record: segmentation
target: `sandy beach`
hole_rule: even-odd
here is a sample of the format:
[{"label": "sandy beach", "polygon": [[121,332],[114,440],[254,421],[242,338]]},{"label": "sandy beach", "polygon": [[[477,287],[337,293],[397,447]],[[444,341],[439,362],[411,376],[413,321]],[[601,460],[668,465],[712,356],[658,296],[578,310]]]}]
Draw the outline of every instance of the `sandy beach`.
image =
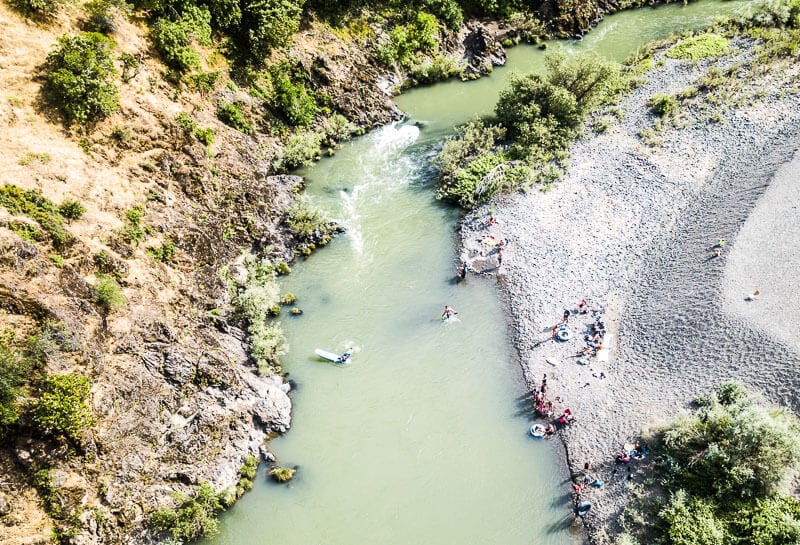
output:
[{"label": "sandy beach", "polygon": [[[726,380],[737,380],[769,401],[800,411],[800,342],[795,332],[800,320],[800,281],[794,270],[800,261],[798,214],[800,159],[793,157],[800,143],[800,98],[772,82],[757,82],[769,91],[765,97],[725,112],[724,123],[697,122],[665,131],[662,144],[650,149],[637,134],[655,121],[645,102],[657,92],[673,93],[692,85],[709,66],[658,57],[664,63],[647,75],[648,82],[623,100],[624,120],[602,135],[586,135],[572,146],[571,167],[563,180],[547,193],[536,191],[504,197],[492,204],[497,224],[487,228],[488,206],[467,217],[462,227],[462,256],[475,271],[498,275],[510,317],[511,335],[526,380],[532,392],[547,373],[548,398],[556,400],[556,414],[569,406],[578,422],[560,431],[568,472],[579,472],[587,460],[606,486],[583,493],[594,506],[586,519],[592,543],[603,543],[625,502],[628,481],[642,481],[637,462],[617,467],[613,456],[647,430],[670,421],[696,398]],[[590,314],[570,316],[571,339],[565,343],[551,340],[549,334],[566,309],[574,309],[582,298],[593,308],[603,306],[610,356],[606,363],[593,358],[581,366],[575,356],[584,345],[584,331],[593,322]],[[487,234],[508,239],[500,269],[496,269],[496,250],[479,241]],[[719,256],[712,254],[718,239],[726,240]],[[569,506],[569,486],[565,482],[565,511]],[[750,302],[744,299],[757,289],[760,295]]]}]

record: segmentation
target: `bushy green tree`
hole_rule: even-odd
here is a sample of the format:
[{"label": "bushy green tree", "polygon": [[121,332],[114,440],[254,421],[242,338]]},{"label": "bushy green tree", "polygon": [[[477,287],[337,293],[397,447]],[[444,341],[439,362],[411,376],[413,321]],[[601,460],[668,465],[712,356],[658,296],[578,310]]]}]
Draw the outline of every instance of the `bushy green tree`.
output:
[{"label": "bushy green tree", "polygon": [[70,221],[78,219],[87,211],[80,201],[74,200],[66,200],[58,207],[58,211],[61,216]]},{"label": "bushy green tree", "polygon": [[545,60],[548,82],[570,92],[574,97],[580,111],[584,113],[590,111],[611,98],[619,83],[620,75],[620,66],[616,63],[603,58],[596,54],[586,53],[571,55],[563,51],[546,54]]},{"label": "bushy green tree", "polygon": [[507,131],[503,127],[487,124],[481,120],[475,120],[457,129],[456,134],[447,140],[435,161],[439,171],[437,187],[437,197],[457,202],[462,207],[471,208],[484,200],[477,193],[479,183],[488,172],[502,162],[502,156],[499,152],[499,143],[504,137]]},{"label": "bushy green tree", "polygon": [[736,385],[724,385],[714,394],[701,400],[701,406],[694,415],[684,417],[661,433],[664,451],[661,465],[667,480],[673,488],[683,488],[701,497],[732,498],[745,498],[762,497],[773,492],[784,476],[787,468],[795,466],[800,460],[800,423],[791,413],[782,409],[770,409],[759,406]]},{"label": "bushy green tree", "polygon": [[389,31],[390,43],[379,50],[378,57],[385,65],[390,66],[396,64],[402,67],[411,67],[418,57],[418,53],[433,54],[438,50],[438,42],[435,36],[438,32],[438,24],[436,18],[428,13],[420,12],[410,23],[397,25]]},{"label": "bushy green tree", "polygon": [[40,430],[62,436],[72,441],[78,441],[82,432],[95,424],[90,405],[90,384],[88,378],[80,375],[71,374],[51,375],[46,378],[43,391],[40,398],[33,404],[32,411],[34,422]]},{"label": "bushy green tree", "polygon": [[510,150],[512,156],[518,158],[527,157],[538,150],[549,151],[566,147],[573,136],[582,118],[575,96],[567,89],[549,82],[537,74],[512,78],[509,88],[501,92],[495,110],[498,120],[508,130],[508,135],[513,141]]},{"label": "bushy green tree", "polygon": [[64,36],[59,39],[59,48],[48,55],[46,66],[46,91],[51,103],[61,111],[67,121],[81,124],[93,122],[112,113],[118,109],[118,89],[113,80],[117,73],[111,56],[112,44],[106,37],[98,33],[83,33],[76,36]]},{"label": "bushy green tree", "polygon": [[287,46],[291,38],[299,28],[304,0],[244,0],[243,5],[242,22],[246,36],[249,53],[258,61],[265,59],[273,49]]}]

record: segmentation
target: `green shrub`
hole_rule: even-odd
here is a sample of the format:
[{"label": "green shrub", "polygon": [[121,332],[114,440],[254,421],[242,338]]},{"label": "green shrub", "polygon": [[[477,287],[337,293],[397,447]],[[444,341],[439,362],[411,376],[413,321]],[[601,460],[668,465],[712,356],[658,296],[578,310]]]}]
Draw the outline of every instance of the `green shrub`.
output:
[{"label": "green shrub", "polygon": [[91,123],[118,110],[118,90],[113,80],[117,73],[111,55],[112,43],[103,35],[96,33],[83,33],[76,36],[62,36],[59,40],[59,48],[48,55],[46,65],[46,79],[45,90],[51,103],[61,111],[67,122],[79,124]]},{"label": "green shrub", "polygon": [[288,45],[293,35],[298,31],[302,14],[302,0],[242,0],[242,31],[246,34],[247,50],[257,62],[264,60],[274,48],[280,48]]},{"label": "green shrub", "polygon": [[14,8],[24,15],[35,19],[44,20],[48,20],[54,17],[60,8],[66,1],[63,0],[10,0],[9,4]]},{"label": "green shrub", "polygon": [[183,541],[193,541],[205,536],[212,536],[218,532],[218,522],[215,515],[222,509],[221,498],[210,484],[206,482],[197,487],[193,496],[189,498],[179,494],[174,498],[178,506],[174,509],[161,509],[152,514],[151,522],[157,530],[168,532],[176,540]]},{"label": "green shrub", "polygon": [[253,129],[241,109],[243,103],[239,101],[235,101],[221,104],[217,111],[217,116],[222,122],[235,129],[246,134],[252,134]]},{"label": "green shrub", "polygon": [[51,238],[53,245],[58,249],[65,247],[75,240],[63,224],[62,217],[55,205],[47,199],[37,190],[24,190],[14,185],[7,185],[0,188],[0,205],[6,208],[11,214],[24,215],[36,221],[39,225]]},{"label": "green shrub", "polygon": [[435,17],[427,13],[419,12],[413,22],[396,26],[389,31],[389,43],[378,49],[378,58],[386,66],[398,65],[402,67],[410,67],[418,57],[418,53],[427,54],[435,54],[438,48],[438,42],[436,38],[438,33],[438,25]]},{"label": "green shrub", "polygon": [[663,431],[661,435],[664,453],[660,465],[666,482],[674,489],[683,488],[699,496],[723,499],[763,497],[775,491],[786,470],[800,461],[800,422],[786,410],[767,409],[754,404],[751,398],[738,387],[723,386],[713,395],[700,401],[702,405],[694,415],[683,418]]},{"label": "green shrub", "polygon": [[678,104],[677,100],[674,96],[660,93],[651,97],[648,101],[648,105],[653,113],[664,118],[669,117],[676,113],[678,109]]},{"label": "green shrub", "polygon": [[94,287],[94,299],[104,317],[113,311],[123,307],[126,303],[126,299],[119,285],[115,279],[109,276],[104,275],[100,275]]},{"label": "green shrub", "polygon": [[50,375],[45,380],[44,389],[40,398],[33,403],[32,412],[35,423],[40,430],[62,436],[76,443],[84,431],[94,425],[95,421],[91,411],[90,400],[90,384],[88,378],[80,375],[71,374]]},{"label": "green shrub", "polygon": [[61,255],[52,253],[47,255],[49,258],[57,268],[63,268],[64,264],[64,259]]},{"label": "green shrub", "polygon": [[287,60],[273,65],[268,69],[273,90],[272,101],[284,119],[292,126],[307,127],[315,118],[318,108],[313,94],[309,92],[305,85],[293,75],[294,69]]},{"label": "green shrub", "polygon": [[322,136],[318,133],[311,131],[304,131],[291,135],[288,139],[284,148],[280,159],[277,163],[278,168],[284,170],[290,170],[311,164],[313,160],[319,156],[321,150],[320,147]]},{"label": "green shrub", "polygon": [[203,72],[191,74],[187,77],[187,82],[190,87],[204,95],[208,95],[214,90],[215,86],[220,78],[220,72],[210,71],[212,72]]},{"label": "green shrub", "polygon": [[612,100],[617,96],[620,79],[620,66],[597,55],[587,53],[572,55],[561,51],[547,54],[544,59],[548,72],[547,81],[551,84],[568,91],[574,96],[578,109],[585,114],[599,106]]},{"label": "green shrub", "polygon": [[353,134],[357,131],[357,127],[340,114],[333,114],[324,121],[323,129],[325,141],[329,144],[349,140]]},{"label": "green shrub", "polygon": [[290,468],[280,467],[276,467],[270,471],[269,475],[273,477],[274,480],[278,482],[283,483],[290,481],[294,476],[296,472],[296,469]]},{"label": "green shrub", "polygon": [[279,324],[268,319],[266,315],[268,310],[279,303],[279,288],[276,281],[276,270],[280,265],[274,266],[266,259],[259,260],[252,255],[245,261],[247,268],[247,279],[243,285],[239,286],[238,293],[234,300],[234,306],[238,315],[244,322],[250,338],[251,348],[251,354],[256,363],[260,373],[265,374],[278,365],[279,357],[286,352],[285,338]]},{"label": "green shrub", "polygon": [[280,300],[280,304],[286,306],[293,305],[296,301],[296,296],[292,293],[288,293],[283,296],[282,296]]},{"label": "green shrub", "polygon": [[409,75],[412,84],[426,84],[444,80],[457,75],[460,73],[460,69],[455,62],[451,58],[441,55],[437,55],[431,60],[427,60],[411,68]]},{"label": "green shrub", "polygon": [[66,200],[57,208],[60,215],[69,221],[80,219],[85,214],[86,210],[82,203],[76,200]]},{"label": "green shrub", "polygon": [[479,183],[490,170],[501,163],[503,159],[498,141],[503,139],[506,133],[504,128],[485,124],[482,120],[475,120],[457,129],[455,136],[446,140],[442,149],[434,161],[440,172],[437,182],[437,198],[451,200],[466,208],[472,208],[490,196],[478,195]]},{"label": "green shrub", "polygon": [[287,211],[286,224],[295,236],[302,242],[315,242],[326,236],[330,236],[334,230],[334,224],[329,220],[323,216],[321,210],[310,205],[306,200],[298,198],[293,201]]},{"label": "green shrub", "polygon": [[712,33],[707,33],[680,41],[668,49],[665,54],[668,58],[695,60],[711,57],[718,57],[728,52],[729,44],[729,40],[722,36]]},{"label": "green shrub", "polygon": [[127,224],[121,231],[120,234],[125,243],[137,245],[144,240],[146,233],[144,228],[141,223],[144,215],[144,208],[141,206],[137,206],[125,211],[125,217]]},{"label": "green shrub", "polygon": [[161,246],[155,247],[150,247],[146,249],[146,253],[155,260],[164,263],[169,262],[173,260],[177,249],[176,245],[170,239],[165,239]]},{"label": "green shrub", "polygon": [[660,511],[659,516],[666,521],[668,527],[666,534],[671,545],[721,545],[725,536],[725,528],[722,522],[717,519],[711,504],[700,499],[688,497],[685,491],[679,490],[671,496],[667,505]]},{"label": "green shrub", "polygon": [[214,141],[214,135],[213,128],[208,127],[206,128],[197,128],[193,133],[196,139],[207,147],[212,145]]},{"label": "green shrub", "polygon": [[197,122],[188,114],[182,112],[176,115],[175,120],[176,124],[187,134],[193,133],[197,128]]},{"label": "green shrub", "polygon": [[157,50],[168,65],[179,72],[186,72],[200,67],[200,59],[198,53],[192,46],[193,42],[206,46],[211,44],[211,16],[207,7],[184,4],[182,13],[174,20],[165,17],[159,18],[153,26],[151,36]]}]

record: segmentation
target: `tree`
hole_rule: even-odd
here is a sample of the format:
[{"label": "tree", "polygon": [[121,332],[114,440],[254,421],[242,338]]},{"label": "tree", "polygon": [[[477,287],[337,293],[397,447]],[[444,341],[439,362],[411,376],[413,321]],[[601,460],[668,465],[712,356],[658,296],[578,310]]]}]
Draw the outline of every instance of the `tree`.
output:
[{"label": "tree", "polygon": [[90,395],[90,384],[88,378],[80,375],[71,374],[51,375],[45,379],[44,391],[41,396],[32,406],[32,412],[34,421],[40,430],[62,436],[74,442],[78,441],[82,432],[95,424],[89,401]]},{"label": "tree", "polygon": [[579,108],[584,113],[590,111],[608,99],[619,80],[620,68],[617,63],[604,59],[598,55],[589,53],[570,55],[563,51],[559,51],[546,55],[545,62],[548,72],[547,78],[550,83],[565,89],[572,93]]},{"label": "tree", "polygon": [[525,76],[512,78],[509,88],[501,92],[495,111],[499,121],[508,130],[508,135],[514,142],[510,150],[512,156],[518,158],[527,157],[537,150],[553,150],[565,147],[572,137],[582,118],[577,102],[573,94],[564,88],[550,83],[537,74],[531,74]]},{"label": "tree", "polygon": [[748,498],[763,497],[774,492],[785,475],[786,469],[800,462],[800,423],[788,410],[759,407],[739,385],[725,384],[709,397],[699,400],[701,406],[695,414],[681,419],[661,433],[664,452],[660,465],[671,488],[684,488],[701,497],[728,498]]},{"label": "tree", "polygon": [[93,122],[112,113],[118,109],[118,90],[113,80],[117,73],[111,56],[112,42],[102,34],[89,32],[73,36],[62,36],[59,40],[60,47],[48,55],[46,66],[47,72],[45,90],[52,104],[61,111],[67,122],[81,124]]},{"label": "tree", "polygon": [[298,31],[301,17],[304,0],[244,0],[242,20],[250,54],[258,61],[265,59],[274,48],[279,48],[288,45],[293,35]]}]

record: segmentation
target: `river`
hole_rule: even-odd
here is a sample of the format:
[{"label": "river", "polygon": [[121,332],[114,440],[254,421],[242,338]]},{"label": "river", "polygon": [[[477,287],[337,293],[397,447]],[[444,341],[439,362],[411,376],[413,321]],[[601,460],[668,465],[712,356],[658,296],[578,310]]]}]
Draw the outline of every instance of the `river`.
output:
[{"label": "river", "polygon": [[[270,444],[282,465],[300,467],[294,480],[287,485],[272,484],[261,467],[254,489],[222,517],[220,535],[206,541],[207,545],[361,545],[450,545],[565,545],[577,541],[581,529],[571,522],[568,481],[556,458],[562,453],[557,442],[536,441],[528,435],[531,408],[508,342],[506,320],[491,282],[473,278],[454,284],[457,210],[434,200],[432,158],[453,127],[480,113],[489,113],[511,74],[542,70],[544,53],[536,47],[520,46],[509,50],[508,64],[489,77],[470,83],[451,81],[409,91],[396,100],[409,117],[405,122],[386,126],[344,145],[335,156],[299,173],[309,180],[307,193],[312,202],[345,225],[348,232],[297,266],[282,284],[282,291],[296,293],[303,316],[283,318],[291,350],[282,365],[296,383],[292,430]],[[597,53],[621,61],[640,44],[707,23],[715,14],[729,13],[743,3],[707,1],[637,10],[610,16],[581,41],[550,45]],[[330,365],[314,357],[315,347],[340,352],[352,346],[354,354],[349,366]],[[445,304],[457,309],[459,321],[445,324],[439,317]]]}]

